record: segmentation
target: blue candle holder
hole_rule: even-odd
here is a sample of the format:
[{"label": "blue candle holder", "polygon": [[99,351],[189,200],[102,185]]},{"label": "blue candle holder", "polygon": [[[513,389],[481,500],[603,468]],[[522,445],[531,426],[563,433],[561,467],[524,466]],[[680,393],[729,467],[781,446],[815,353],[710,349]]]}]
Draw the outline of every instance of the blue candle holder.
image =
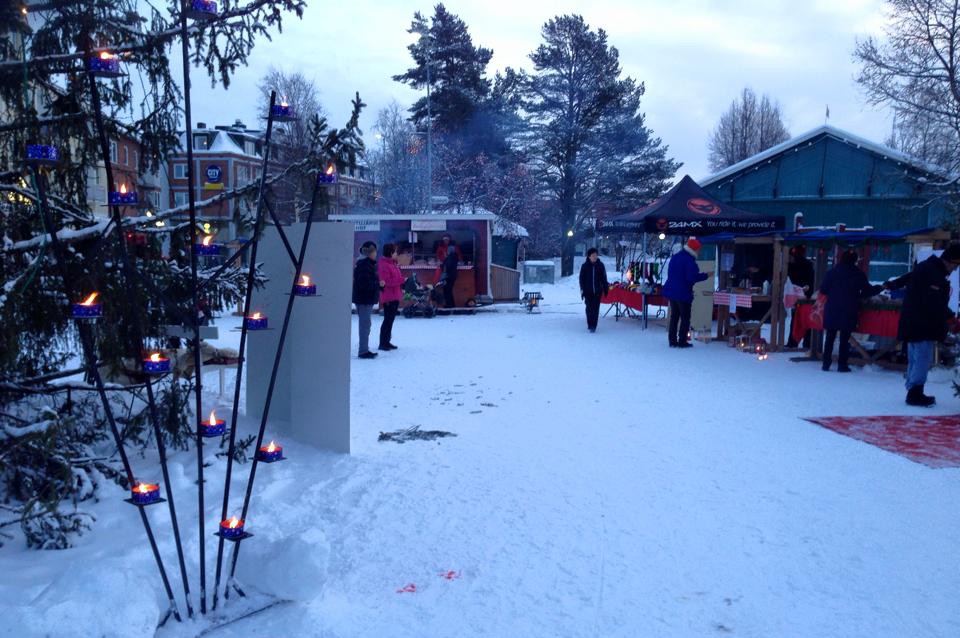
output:
[{"label": "blue candle holder", "polygon": [[330,165],[326,170],[318,173],[317,182],[322,185],[332,185],[337,183],[337,173],[334,166]]},{"label": "blue candle holder", "polygon": [[200,243],[194,243],[194,250],[197,255],[206,256],[212,256],[219,255],[221,251],[221,244],[211,243],[206,244]]},{"label": "blue candle holder", "polygon": [[143,360],[143,372],[150,374],[162,374],[170,372],[170,359],[153,353],[155,354]]},{"label": "blue candle holder", "polygon": [[233,518],[220,522],[220,535],[225,539],[229,540],[242,538],[244,535],[244,520],[233,517]]},{"label": "blue candle holder", "polygon": [[271,441],[270,445],[260,447],[255,455],[258,462],[271,463],[284,460],[282,447]]},{"label": "blue candle holder", "polygon": [[109,201],[110,205],[119,206],[136,206],[138,203],[138,196],[136,191],[128,191],[122,190],[109,193]]},{"label": "blue candle holder", "polygon": [[187,18],[195,20],[204,21],[212,20],[218,16],[218,11],[217,2],[209,0],[192,0],[184,12]]},{"label": "blue candle holder", "polygon": [[109,78],[118,77],[124,74],[120,70],[118,57],[107,53],[102,53],[94,57],[89,58],[87,63],[89,72],[96,77],[104,77]]},{"label": "blue candle holder", "polygon": [[295,110],[291,105],[280,103],[282,104],[273,104],[271,111],[271,116],[275,122],[284,122],[295,121],[297,117]]},{"label": "blue candle holder", "polygon": [[256,313],[252,316],[245,317],[244,323],[247,330],[264,330],[268,328],[268,317]]},{"label": "blue candle holder", "polygon": [[133,504],[139,505],[147,505],[155,503],[160,500],[160,495],[159,486],[155,484],[140,483],[131,490]]},{"label": "blue candle holder", "polygon": [[74,303],[71,307],[71,314],[74,319],[97,319],[102,317],[102,304],[98,303]]},{"label": "blue candle holder", "polygon": [[316,284],[310,283],[309,278],[304,276],[302,280],[295,285],[294,292],[296,296],[315,296],[317,288]]},{"label": "blue candle holder", "polygon": [[201,423],[200,428],[200,433],[203,438],[213,438],[222,436],[226,433],[225,421],[221,419],[214,419],[212,422],[208,420]]},{"label": "blue candle holder", "polygon": [[59,151],[57,147],[46,145],[40,145],[27,145],[26,150],[26,160],[28,164],[39,166],[40,165],[53,165],[59,163],[60,159]]}]

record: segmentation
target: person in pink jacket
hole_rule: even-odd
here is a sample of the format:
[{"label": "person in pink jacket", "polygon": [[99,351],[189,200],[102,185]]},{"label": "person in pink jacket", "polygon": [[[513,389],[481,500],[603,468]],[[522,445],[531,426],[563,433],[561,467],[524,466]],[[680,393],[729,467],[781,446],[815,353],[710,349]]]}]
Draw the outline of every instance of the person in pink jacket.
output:
[{"label": "person in pink jacket", "polygon": [[390,242],[382,247],[382,257],[377,263],[381,289],[380,301],[383,314],[383,320],[381,324],[379,350],[383,351],[396,350],[397,346],[391,343],[393,323],[398,313],[399,303],[402,298],[402,287],[404,279],[398,264],[394,258],[396,246]]}]

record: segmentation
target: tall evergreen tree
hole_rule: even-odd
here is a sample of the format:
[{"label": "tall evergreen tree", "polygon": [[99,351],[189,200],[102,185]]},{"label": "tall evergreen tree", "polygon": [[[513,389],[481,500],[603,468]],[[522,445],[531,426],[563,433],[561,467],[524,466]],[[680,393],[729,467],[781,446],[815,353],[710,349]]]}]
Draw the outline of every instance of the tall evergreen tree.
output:
[{"label": "tall evergreen tree", "polygon": [[640,102],[645,90],[644,85],[622,75],[617,48],[609,45],[606,32],[602,29],[592,30],[581,15],[566,15],[551,19],[542,27],[543,43],[530,55],[535,71],[525,78],[522,87],[522,109],[526,117],[528,153],[537,165],[542,184],[555,201],[562,224],[561,252],[563,276],[572,275],[575,235],[584,229],[585,221],[598,215],[598,204],[609,204],[618,208],[627,208],[663,194],[680,164],[667,157],[667,149],[646,125]]},{"label": "tall evergreen tree", "polygon": [[[491,81],[485,77],[486,67],[494,53],[491,49],[475,46],[463,20],[448,11],[443,3],[435,5],[433,17],[428,21],[420,12],[415,12],[410,31],[421,36],[408,47],[415,64],[404,73],[393,76],[394,80],[408,85],[415,90],[424,90],[427,86],[427,68],[429,59],[431,99],[430,103],[431,123],[434,130],[449,133],[459,133],[469,125],[490,93]],[[427,127],[427,99],[424,95],[410,107],[411,119],[421,131]]]}]

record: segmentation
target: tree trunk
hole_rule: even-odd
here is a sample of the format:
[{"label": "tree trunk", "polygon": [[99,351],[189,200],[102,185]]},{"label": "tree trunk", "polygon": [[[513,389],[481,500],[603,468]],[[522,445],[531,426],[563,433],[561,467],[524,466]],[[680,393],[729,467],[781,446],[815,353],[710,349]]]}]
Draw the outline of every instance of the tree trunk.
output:
[{"label": "tree trunk", "polygon": [[561,261],[561,277],[567,277],[574,275],[574,264],[575,238],[567,237],[565,233],[562,238]]}]

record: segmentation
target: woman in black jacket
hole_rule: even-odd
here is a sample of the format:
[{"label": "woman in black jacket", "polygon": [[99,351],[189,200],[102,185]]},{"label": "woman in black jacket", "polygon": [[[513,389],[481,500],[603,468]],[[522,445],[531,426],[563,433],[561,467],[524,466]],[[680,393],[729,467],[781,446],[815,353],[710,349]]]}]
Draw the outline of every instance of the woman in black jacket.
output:
[{"label": "woman in black jacket", "polygon": [[878,294],[884,287],[872,286],[863,272],[857,267],[858,255],[854,250],[847,250],[841,256],[838,264],[826,274],[819,292],[827,297],[824,313],[824,328],[826,333],[822,364],[823,371],[829,371],[832,361],[832,355],[834,343],[839,333],[838,372],[850,372],[848,361],[850,346],[850,338],[858,323],[860,300]]},{"label": "woman in black jacket", "polygon": [[607,293],[609,286],[604,264],[599,260],[597,248],[590,248],[587,252],[587,258],[581,267],[579,277],[581,296],[585,303],[588,329],[591,333],[595,333],[598,323],[600,306],[602,297]]},{"label": "woman in black jacket", "polygon": [[454,287],[458,276],[459,255],[458,253],[459,249],[455,242],[451,241],[447,250],[447,253],[442,264],[443,272],[441,279],[443,290],[445,307],[451,309],[455,307]]}]

